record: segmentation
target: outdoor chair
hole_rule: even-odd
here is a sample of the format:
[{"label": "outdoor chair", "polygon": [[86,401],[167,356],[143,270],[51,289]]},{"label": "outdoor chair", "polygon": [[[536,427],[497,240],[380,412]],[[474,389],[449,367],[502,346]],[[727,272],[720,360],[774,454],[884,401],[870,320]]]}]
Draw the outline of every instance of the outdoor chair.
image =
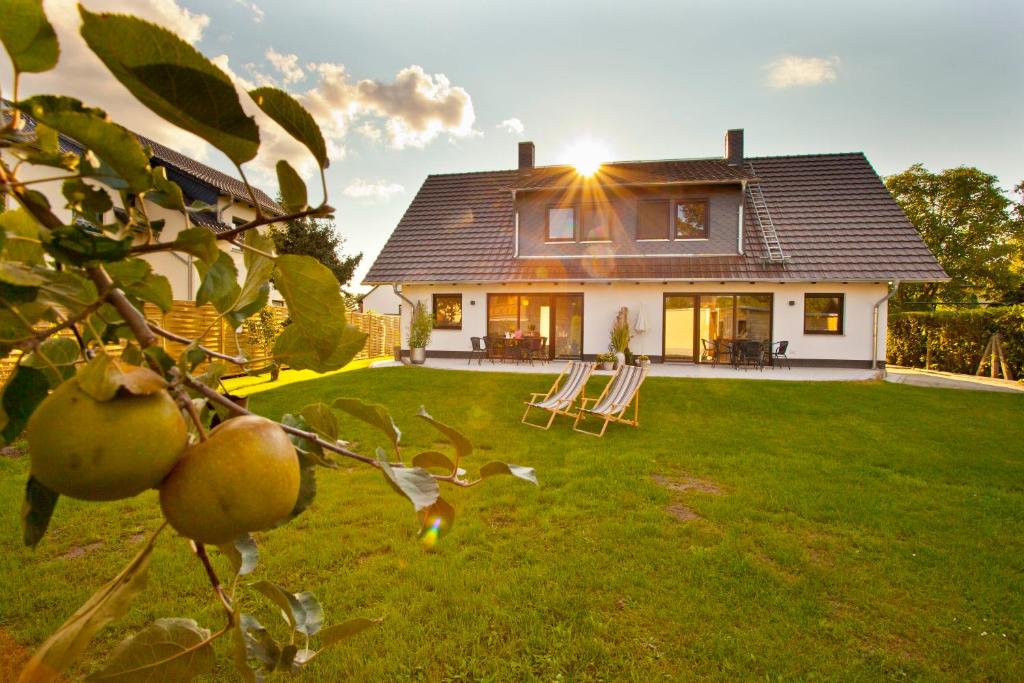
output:
[{"label": "outdoor chair", "polygon": [[545,339],[541,337],[532,337],[524,337],[520,344],[521,353],[524,360],[528,360],[532,366],[535,360],[545,361],[544,353],[545,347]]},{"label": "outdoor chair", "polygon": [[467,365],[472,363],[471,362],[474,358],[478,358],[478,365],[482,364],[482,360],[487,356],[487,350],[482,344],[482,338],[473,336],[475,337],[471,337],[471,350]]},{"label": "outdoor chair", "polygon": [[[637,366],[621,365],[597,399],[583,399],[574,424],[574,430],[602,438],[610,422],[616,422],[638,427],[639,390],[647,374],[648,368]],[[595,432],[580,428],[580,424],[588,417],[594,417],[603,421],[600,431]],[[631,404],[633,408],[632,420],[624,415]]]},{"label": "outdoor chair", "polygon": [[719,361],[718,346],[714,341],[707,339],[701,339],[702,349],[702,361],[712,360],[712,367],[717,366]]},{"label": "outdoor chair", "polygon": [[754,340],[744,340],[738,346],[738,351],[736,359],[736,367],[743,366],[745,370],[751,366],[763,371],[764,362],[765,348],[762,342]]},{"label": "outdoor chair", "polygon": [[501,359],[504,353],[505,339],[500,336],[487,336],[484,340],[488,357],[493,365],[495,359]]},{"label": "outdoor chair", "polygon": [[784,361],[787,368],[791,370],[791,364],[787,355],[789,341],[780,341],[775,344],[771,353],[772,364],[773,370],[778,361]]},{"label": "outdoor chair", "polygon": [[[523,424],[548,430],[557,415],[565,415],[573,418],[579,411],[572,412],[578,398],[585,400],[585,385],[596,366],[595,362],[571,361],[559,375],[547,393],[533,393],[530,400],[525,402],[527,407],[522,419]],[[533,408],[546,411],[550,413],[549,419],[545,425],[537,424],[527,421],[528,415]]]}]

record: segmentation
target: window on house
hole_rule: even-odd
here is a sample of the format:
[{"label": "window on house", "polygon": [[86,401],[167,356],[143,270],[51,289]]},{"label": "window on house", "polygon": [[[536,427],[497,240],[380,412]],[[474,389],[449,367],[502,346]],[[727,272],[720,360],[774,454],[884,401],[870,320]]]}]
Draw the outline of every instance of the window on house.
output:
[{"label": "window on house", "polygon": [[669,239],[669,200],[648,200],[639,202],[637,217],[637,227],[636,240]]},{"label": "window on house", "polygon": [[462,329],[462,294],[433,294],[434,327],[440,329]]},{"label": "window on house", "polygon": [[[243,219],[237,217],[233,217],[232,220],[233,226],[237,228],[247,223],[247,221]],[[238,246],[232,244],[230,248],[232,252],[238,253],[242,252],[242,248]],[[243,235],[238,235],[237,237],[241,238]]]},{"label": "window on house", "polygon": [[576,212],[575,207],[549,207],[547,214],[547,233],[546,237],[547,241],[574,241],[576,238]]},{"label": "window on house", "polygon": [[611,211],[609,206],[604,204],[583,205],[581,212],[582,216],[581,225],[581,241],[607,241],[611,239],[611,231],[610,227],[611,217]]},{"label": "window on house", "polygon": [[706,239],[708,235],[707,217],[708,219],[707,202],[703,200],[688,200],[684,201],[677,201],[675,205],[675,239]]},{"label": "window on house", "polygon": [[832,334],[839,335],[843,334],[844,300],[844,294],[813,294],[807,293],[804,299],[804,334]]}]

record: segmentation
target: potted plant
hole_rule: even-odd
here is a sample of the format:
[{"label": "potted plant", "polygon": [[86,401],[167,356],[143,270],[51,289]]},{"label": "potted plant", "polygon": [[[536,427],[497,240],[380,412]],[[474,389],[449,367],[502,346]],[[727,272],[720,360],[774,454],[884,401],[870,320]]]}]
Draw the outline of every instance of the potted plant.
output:
[{"label": "potted plant", "polygon": [[649,367],[651,362],[650,359],[647,355],[641,355],[637,357],[637,362],[640,367],[647,368]]},{"label": "potted plant", "polygon": [[600,366],[600,369],[605,370],[612,370],[616,359],[616,354],[609,352],[606,353],[598,354],[596,359]]},{"label": "potted plant", "polygon": [[618,318],[611,328],[610,337],[609,349],[614,355],[617,365],[623,365],[626,361],[626,356],[631,338],[629,324],[623,318]]},{"label": "potted plant", "polygon": [[410,322],[408,338],[410,353],[410,361],[414,364],[423,364],[426,358],[425,351],[426,347],[429,343],[433,328],[433,320],[431,314],[421,302],[417,302],[413,310]]}]

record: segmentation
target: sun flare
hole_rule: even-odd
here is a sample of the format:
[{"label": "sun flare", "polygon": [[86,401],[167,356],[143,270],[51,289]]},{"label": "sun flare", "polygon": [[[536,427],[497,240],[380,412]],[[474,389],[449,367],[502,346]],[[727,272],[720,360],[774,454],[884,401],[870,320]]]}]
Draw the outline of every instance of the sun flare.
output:
[{"label": "sun flare", "polygon": [[578,173],[583,176],[591,177],[610,156],[608,148],[603,142],[590,138],[581,138],[570,144],[566,149],[565,156],[570,164],[574,166]]}]

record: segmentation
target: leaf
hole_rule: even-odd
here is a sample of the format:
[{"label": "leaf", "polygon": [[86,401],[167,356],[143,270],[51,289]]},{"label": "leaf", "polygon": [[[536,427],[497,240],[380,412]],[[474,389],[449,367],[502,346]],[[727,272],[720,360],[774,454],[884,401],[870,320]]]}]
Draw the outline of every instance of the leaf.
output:
[{"label": "leaf", "polygon": [[396,452],[398,451],[401,433],[388,411],[384,406],[364,401],[356,398],[343,397],[335,400],[332,406],[376,428],[385,434],[388,438]]},{"label": "leaf", "polygon": [[32,215],[22,208],[0,212],[0,230],[4,233],[6,238],[0,250],[0,256],[12,261],[18,261],[26,265],[37,265],[42,263],[44,258],[43,246],[40,240],[40,225]]},{"label": "leaf", "polygon": [[4,45],[16,72],[22,73],[27,72],[36,73],[48,71],[56,65],[60,52],[57,37],[44,12],[41,0],[5,0],[2,4],[3,19],[0,23],[0,40]]},{"label": "leaf", "polygon": [[62,193],[68,202],[67,207],[73,211],[89,216],[100,216],[114,208],[108,193],[101,188],[94,188],[79,178],[66,179],[62,184]]},{"label": "leaf", "polygon": [[[274,259],[245,249],[243,257],[243,261],[246,268],[246,276],[237,298],[232,307],[233,311],[237,313],[237,319],[238,323],[259,311],[266,305],[269,295],[269,282],[274,270],[275,263]],[[244,241],[246,245],[267,253],[273,254],[274,244],[270,237],[260,234],[254,229],[245,233]]]},{"label": "leaf", "polygon": [[133,599],[146,585],[149,561],[157,534],[153,534],[139,552],[117,576],[94,594],[59,628],[38,648],[18,679],[20,683],[55,681],[80,656],[96,633],[111,622],[123,616],[128,610]]},{"label": "leaf", "polygon": [[329,406],[321,402],[308,405],[301,410],[300,414],[310,429],[325,439],[332,442],[337,441],[338,437],[338,425],[335,417]]},{"label": "leaf", "polygon": [[329,164],[324,139],[319,127],[309,113],[290,95],[282,90],[271,87],[263,87],[249,91],[250,96],[261,110],[277,123],[295,139],[307,147],[322,169],[327,168]]},{"label": "leaf", "polygon": [[255,639],[242,629],[242,618],[249,615],[243,615],[236,605],[234,612],[234,626],[232,630],[232,656],[236,670],[245,683],[256,683],[262,679],[262,675],[258,678],[256,672],[247,664],[251,657],[251,645],[255,645]]},{"label": "leaf", "polygon": [[51,388],[55,388],[75,374],[75,365],[80,357],[80,350],[77,342],[73,339],[65,337],[55,337],[46,340],[40,344],[38,348],[26,357],[22,362],[23,366],[34,368],[44,373],[48,380]]},{"label": "leaf", "polygon": [[354,636],[383,622],[383,618],[373,619],[358,617],[346,621],[326,628],[320,632],[321,642],[321,650],[325,649]]},{"label": "leaf", "polygon": [[294,330],[291,334],[300,338],[303,344],[316,353],[319,360],[326,361],[337,348],[345,327],[345,307],[340,291],[340,286],[332,271],[311,256],[286,254],[278,257],[275,281],[276,287],[284,296],[292,322],[285,330]]},{"label": "leaf", "polygon": [[425,407],[421,406],[417,416],[430,424],[437,430],[443,434],[453,445],[456,451],[456,458],[455,463],[457,467],[462,459],[469,456],[473,452],[473,447],[470,441],[459,431],[441,422],[436,420],[426,412]]},{"label": "leaf", "polygon": [[188,681],[199,675],[211,672],[215,661],[215,654],[209,640],[211,631],[200,627],[194,620],[179,618],[160,618],[134,636],[122,642],[114,651],[106,667],[87,677],[86,681],[104,681],[128,683],[144,680]]},{"label": "leaf", "polygon": [[150,395],[167,388],[167,382],[159,375],[145,367],[129,365],[111,357],[104,353],[100,353],[82,368],[77,377],[79,388],[94,399],[101,402],[108,401],[122,390],[134,395]]},{"label": "leaf", "polygon": [[247,660],[253,658],[271,669],[280,660],[280,647],[269,633],[258,620],[248,614],[236,612],[238,630],[243,634]]},{"label": "leaf", "polygon": [[281,160],[276,163],[276,168],[282,204],[290,212],[301,211],[308,207],[307,191],[305,183],[299,175],[287,161]]},{"label": "leaf", "polygon": [[323,622],[323,611],[320,604],[312,593],[304,592],[294,594],[289,592],[280,585],[265,580],[256,583],[252,587],[274,602],[280,609],[283,617],[294,630],[307,636],[311,636],[318,632]]},{"label": "leaf", "polygon": [[317,490],[316,479],[316,465],[320,464],[330,467],[337,467],[334,463],[322,461],[322,453],[319,457],[304,451],[299,451],[300,477],[300,487],[295,506],[286,518],[280,521],[276,526],[283,526],[306,510],[312,503],[315,498]]},{"label": "leaf", "polygon": [[146,199],[164,208],[185,213],[186,208],[182,189],[175,183],[168,179],[166,168],[159,166],[152,169],[152,178],[154,190],[146,193]]},{"label": "leaf", "polygon": [[237,576],[243,576],[251,573],[257,564],[259,557],[258,549],[254,540],[247,532],[231,543],[218,546],[220,550],[229,560]]},{"label": "leaf", "polygon": [[431,506],[439,499],[440,491],[437,483],[427,470],[419,468],[392,467],[386,459],[386,453],[380,448],[376,448],[378,464],[386,479],[393,489],[411,501],[417,512]]},{"label": "leaf", "polygon": [[100,109],[85,107],[79,100],[69,97],[50,95],[39,95],[17,102],[14,106],[51,128],[64,134],[80,143],[113,169],[116,174],[125,181],[134,192],[144,192],[153,186],[149,159],[135,135],[123,127],[110,121],[106,113]]},{"label": "leaf", "polygon": [[234,164],[239,165],[254,158],[259,148],[259,133],[254,120],[243,111],[230,78],[189,44],[167,29],[134,17],[116,14],[95,14],[80,6],[83,22],[81,33],[86,42],[112,73],[140,102],[172,124],[199,136],[224,153]]},{"label": "leaf", "polygon": [[143,301],[152,303],[166,313],[170,311],[173,304],[173,294],[169,280],[164,276],[154,273],[151,265],[143,259],[130,259],[107,264],[105,268],[117,287],[123,290],[127,295]]},{"label": "leaf", "polygon": [[216,262],[221,252],[217,245],[217,240],[215,234],[205,227],[195,227],[180,231],[172,244],[175,249],[192,255],[209,264]]},{"label": "leaf", "polygon": [[368,335],[351,325],[345,325],[335,349],[326,359],[322,359],[316,351],[309,347],[301,332],[290,324],[279,334],[273,349],[274,358],[278,363],[290,366],[293,369],[310,369],[320,373],[345,367],[363,348]]},{"label": "leaf", "polygon": [[202,261],[198,261],[195,265],[202,278],[201,284],[196,293],[196,306],[201,306],[206,303],[212,303],[219,313],[224,313],[231,310],[241,291],[237,281],[237,268],[234,261],[228,253],[218,250],[218,257],[211,267]]},{"label": "leaf", "polygon": [[132,245],[132,237],[129,236],[119,240],[108,237],[98,232],[87,230],[79,225],[61,227],[50,231],[49,238],[43,242],[45,250],[60,262],[75,266],[85,266],[99,263],[119,261],[127,256]]},{"label": "leaf", "polygon": [[447,455],[437,451],[425,451],[415,455],[412,460],[413,466],[420,467],[427,469],[434,468],[443,469],[450,474],[455,473],[456,466]]},{"label": "leaf", "polygon": [[31,415],[39,404],[46,398],[49,390],[49,383],[45,374],[39,370],[22,365],[17,367],[4,386],[0,405],[7,418],[6,423],[0,433],[5,443],[12,443],[23,431]]},{"label": "leaf", "polygon": [[536,485],[539,485],[534,468],[507,464],[502,462],[494,461],[486,464],[481,468],[480,473],[481,478],[486,478],[501,475],[510,475],[530,482]]},{"label": "leaf", "polygon": [[37,287],[46,283],[46,278],[34,269],[17,262],[0,261],[0,282],[18,287]]},{"label": "leaf", "polygon": [[77,312],[97,300],[97,291],[94,283],[78,274],[67,269],[60,271],[48,270],[42,271],[47,282],[39,288],[39,301],[52,306],[61,307],[71,313]]},{"label": "leaf", "polygon": [[419,518],[422,525],[418,536],[421,541],[429,547],[431,547],[450,530],[454,522],[455,510],[447,501],[439,497],[433,504],[419,512]]},{"label": "leaf", "polygon": [[22,507],[21,516],[23,532],[23,543],[34,549],[45,534],[54,509],[59,498],[59,494],[51,490],[30,475],[26,484],[25,497]]}]

